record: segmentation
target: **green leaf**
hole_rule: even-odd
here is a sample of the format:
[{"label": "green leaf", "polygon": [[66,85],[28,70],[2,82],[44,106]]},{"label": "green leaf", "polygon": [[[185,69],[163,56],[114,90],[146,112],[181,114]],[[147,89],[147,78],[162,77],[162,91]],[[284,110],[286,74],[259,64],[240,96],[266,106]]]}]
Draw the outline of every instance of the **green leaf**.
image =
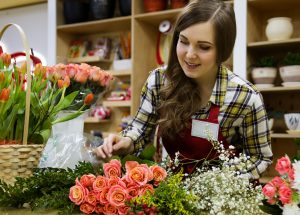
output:
[{"label": "green leaf", "polygon": [[51,129],[45,129],[37,133],[34,133],[30,138],[30,142],[34,143],[35,144],[42,144],[46,143],[49,138],[51,134]]},{"label": "green leaf", "polygon": [[52,126],[53,125],[57,123],[64,122],[75,118],[79,116],[85,112],[83,111],[78,111],[73,113],[72,113],[68,115],[57,119],[52,122]]},{"label": "green leaf", "polygon": [[153,144],[150,144],[145,147],[145,148],[141,153],[139,157],[142,159],[151,160],[153,160],[153,157],[156,151],[156,149]]},{"label": "green leaf", "polygon": [[260,205],[259,208],[264,212],[268,214],[276,215],[280,215],[282,214],[282,210],[278,207],[280,206],[272,205]]},{"label": "green leaf", "polygon": [[77,95],[78,95],[79,91],[75,91],[69,94],[70,95],[65,96],[63,100],[58,103],[54,108],[53,112],[56,113],[57,113],[62,110],[70,106],[71,104],[74,100]]},{"label": "green leaf", "polygon": [[10,113],[4,121],[4,122],[0,128],[0,137],[4,139],[6,138],[9,132],[13,130],[14,122],[15,122],[18,109],[18,105],[19,104],[15,105]]}]

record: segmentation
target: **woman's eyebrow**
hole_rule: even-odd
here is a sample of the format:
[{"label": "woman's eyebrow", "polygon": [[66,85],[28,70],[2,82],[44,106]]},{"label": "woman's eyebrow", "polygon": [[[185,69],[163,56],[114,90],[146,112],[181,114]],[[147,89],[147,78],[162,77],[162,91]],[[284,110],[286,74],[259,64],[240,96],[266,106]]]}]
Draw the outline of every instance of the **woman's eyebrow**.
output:
[{"label": "woman's eyebrow", "polygon": [[[212,45],[214,44],[208,41],[197,41],[197,43],[202,43],[200,44],[206,43],[210,45]],[[179,34],[179,37],[182,37],[183,39],[187,40],[189,39],[182,34]]]}]

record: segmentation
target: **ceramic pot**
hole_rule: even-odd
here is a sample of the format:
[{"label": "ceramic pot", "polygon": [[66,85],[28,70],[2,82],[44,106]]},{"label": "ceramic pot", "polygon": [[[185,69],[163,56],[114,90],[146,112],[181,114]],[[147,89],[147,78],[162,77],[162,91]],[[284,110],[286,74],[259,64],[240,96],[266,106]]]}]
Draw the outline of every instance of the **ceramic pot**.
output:
[{"label": "ceramic pot", "polygon": [[64,0],[63,3],[63,13],[66,25],[67,24],[69,24],[74,23],[87,21],[89,17],[89,3],[88,1],[78,0]]},{"label": "ceramic pot", "polygon": [[181,8],[185,6],[187,3],[188,5],[189,0],[171,0],[170,3],[170,5],[172,9]]},{"label": "ceramic pot", "polygon": [[284,66],[279,68],[280,76],[284,82],[300,82],[300,65],[291,65],[289,66]]},{"label": "ceramic pot", "polygon": [[131,15],[131,0],[119,0],[119,6],[120,12],[122,16],[126,16]]},{"label": "ceramic pot", "polygon": [[115,8],[116,0],[90,0],[90,11],[92,19],[95,20],[110,18],[111,18],[114,16],[114,12]]},{"label": "ceramic pot", "polygon": [[144,0],[144,8],[145,12],[151,12],[165,10],[167,6],[167,0]]},{"label": "ceramic pot", "polygon": [[292,36],[293,30],[293,26],[291,20],[291,18],[287,17],[273,17],[275,18],[268,19],[268,24],[267,24],[265,32],[266,32],[266,35],[269,41],[284,40],[288,39]]},{"label": "ceramic pot", "polygon": [[273,84],[274,81],[276,77],[277,71],[277,69],[272,67],[257,67],[252,70],[252,77],[255,84]]}]

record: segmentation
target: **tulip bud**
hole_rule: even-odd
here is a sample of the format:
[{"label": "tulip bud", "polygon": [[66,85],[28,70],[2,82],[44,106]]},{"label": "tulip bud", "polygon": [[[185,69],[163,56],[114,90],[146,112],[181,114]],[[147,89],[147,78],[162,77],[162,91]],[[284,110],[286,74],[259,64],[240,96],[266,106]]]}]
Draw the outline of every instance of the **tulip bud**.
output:
[{"label": "tulip bud", "polygon": [[63,88],[63,85],[64,81],[60,79],[60,80],[57,81],[57,84],[58,88]]},{"label": "tulip bud", "polygon": [[0,93],[0,101],[3,101],[4,102],[8,100],[9,98],[10,93],[10,89],[8,88],[3,88],[1,92]]},{"label": "tulip bud", "polygon": [[85,105],[89,105],[93,102],[94,98],[94,97],[93,93],[90,93],[85,97],[84,102]]},{"label": "tulip bud", "polygon": [[1,58],[3,62],[4,66],[9,67],[9,66],[11,63],[11,55],[7,54],[8,53],[3,53],[2,55],[1,53]]}]

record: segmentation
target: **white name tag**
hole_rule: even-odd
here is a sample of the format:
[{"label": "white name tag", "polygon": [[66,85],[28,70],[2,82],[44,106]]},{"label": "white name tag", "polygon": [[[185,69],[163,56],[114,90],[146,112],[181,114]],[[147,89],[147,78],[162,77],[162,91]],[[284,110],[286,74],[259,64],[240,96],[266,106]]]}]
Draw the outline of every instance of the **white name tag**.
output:
[{"label": "white name tag", "polygon": [[215,140],[218,140],[219,124],[202,121],[193,119],[192,122],[192,128],[191,135],[195,137],[200,137],[206,139],[208,139],[209,136]]}]

